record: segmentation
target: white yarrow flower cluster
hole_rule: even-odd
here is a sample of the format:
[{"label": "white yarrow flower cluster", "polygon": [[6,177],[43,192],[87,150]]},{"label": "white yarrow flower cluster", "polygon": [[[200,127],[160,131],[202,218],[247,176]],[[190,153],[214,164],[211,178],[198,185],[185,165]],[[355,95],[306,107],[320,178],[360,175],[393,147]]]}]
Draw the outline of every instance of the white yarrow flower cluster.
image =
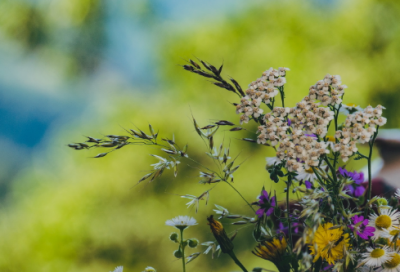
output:
[{"label": "white yarrow flower cluster", "polygon": [[339,143],[335,144],[335,151],[339,151],[342,159],[345,163],[357,150],[356,143],[366,143],[370,141],[376,131],[376,127],[384,125],[387,121],[385,117],[382,117],[382,110],[385,107],[378,105],[375,109],[370,106],[366,107],[363,111],[359,111],[349,115],[347,117],[344,124],[344,129],[336,131],[335,137],[339,140]]},{"label": "white yarrow flower cluster", "polygon": [[286,82],[286,77],[285,79],[286,71],[290,69],[281,67],[278,70],[271,68],[264,72],[263,72],[262,76],[255,81],[249,84],[249,87],[246,91],[246,96],[241,99],[241,103],[236,106],[236,114],[243,113],[243,114],[240,118],[240,124],[248,123],[250,117],[257,118],[263,113],[263,109],[259,108],[262,103],[266,104],[270,104],[272,100],[279,92],[278,87],[283,86]]}]

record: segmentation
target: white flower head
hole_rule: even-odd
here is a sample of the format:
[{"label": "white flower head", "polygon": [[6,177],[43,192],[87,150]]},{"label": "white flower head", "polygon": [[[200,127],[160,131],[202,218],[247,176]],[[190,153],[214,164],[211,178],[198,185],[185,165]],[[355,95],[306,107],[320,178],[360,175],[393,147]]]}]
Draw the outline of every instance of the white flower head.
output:
[{"label": "white flower head", "polygon": [[114,271],[112,272],[123,272],[123,266],[120,266],[116,267]]},{"label": "white flower head", "polygon": [[387,233],[393,230],[397,227],[399,226],[400,213],[395,209],[390,209],[382,208],[380,209],[379,210],[379,215],[375,214],[370,215],[369,219],[369,223],[368,226],[374,227],[376,230],[372,239],[376,239],[380,237],[387,237]]},{"label": "white flower head", "polygon": [[392,251],[391,257],[389,260],[384,263],[383,264],[383,269],[379,271],[384,272],[396,272],[400,271],[400,256],[397,251],[393,252]]},{"label": "white flower head", "polygon": [[148,268],[147,266],[143,272],[156,272],[156,270],[152,267],[148,266]]},{"label": "white flower head", "polygon": [[387,261],[390,260],[393,254],[394,253],[390,252],[388,247],[379,248],[375,248],[367,247],[367,251],[366,253],[362,253],[362,258],[364,258],[360,261],[365,265],[371,267],[375,267],[380,266]]},{"label": "white flower head", "polygon": [[197,224],[196,220],[192,217],[186,216],[178,216],[174,218],[166,221],[166,225],[170,226],[175,227],[181,230],[188,228],[190,226],[196,225]]}]

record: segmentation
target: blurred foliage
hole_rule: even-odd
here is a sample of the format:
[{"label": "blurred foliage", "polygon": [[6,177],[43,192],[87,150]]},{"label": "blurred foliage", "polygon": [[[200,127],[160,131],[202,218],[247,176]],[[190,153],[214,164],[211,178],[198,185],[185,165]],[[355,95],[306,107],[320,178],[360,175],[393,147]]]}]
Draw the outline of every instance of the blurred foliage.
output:
[{"label": "blurred foliage", "polygon": [[[349,86],[344,99],[346,103],[358,103],[363,107],[380,103],[387,107],[388,127],[398,127],[400,123],[398,113],[400,78],[393,75],[399,70],[400,22],[400,3],[395,0],[371,0],[345,1],[327,6],[313,6],[312,2],[287,0],[251,7],[226,19],[208,18],[189,28],[170,22],[156,27],[159,43],[159,64],[157,71],[162,79],[157,94],[115,91],[108,97],[91,103],[82,119],[70,124],[57,124],[47,140],[47,149],[36,151],[31,167],[20,173],[14,181],[12,190],[1,211],[1,238],[0,271],[108,271],[119,265],[125,265],[125,271],[142,271],[148,264],[160,271],[179,271],[180,263],[171,255],[176,246],[167,239],[173,229],[164,225],[164,221],[181,214],[189,214],[199,220],[199,225],[188,229],[186,237],[197,237],[202,242],[212,240],[205,218],[212,213],[213,204],[219,204],[238,214],[249,214],[250,210],[233,191],[221,183],[211,191],[210,203],[205,208],[201,201],[199,214],[187,209],[184,204],[188,201],[177,196],[185,194],[199,195],[211,187],[198,184],[198,168],[181,163],[177,180],[168,171],[163,178],[152,183],[134,186],[155,161],[148,153],[163,154],[152,148],[128,146],[101,159],[92,159],[98,152],[76,151],[66,148],[65,143],[84,141],[84,135],[100,137],[104,134],[123,134],[123,128],[147,127],[149,123],[160,130],[160,136],[169,137],[174,133],[179,144],[189,143],[188,154],[206,164],[210,164],[204,153],[206,149],[193,129],[190,111],[203,126],[211,121],[223,119],[237,122],[238,118],[229,102],[237,102],[237,97],[180,68],[186,59],[199,57],[216,65],[224,63],[223,75],[235,78],[244,87],[270,67],[289,66],[287,90],[288,107],[303,98],[309,87],[328,73],[342,75],[343,82]],[[55,55],[68,59],[72,70],[89,72],[96,67],[105,43],[104,38],[105,5],[101,0],[66,0],[34,3],[17,0],[2,0],[0,4],[0,29],[5,36],[31,53],[40,54],[49,50]],[[235,185],[248,201],[254,201],[264,184],[267,189],[276,190],[279,200],[282,188],[271,183],[265,170],[265,157],[274,155],[271,150],[254,144],[239,142],[236,138],[251,136],[238,133],[221,133],[216,140],[216,146],[223,141],[232,147],[231,155],[239,154],[245,163],[235,176]],[[253,256],[248,249],[255,247],[248,227],[240,230],[235,242],[237,255],[247,267],[272,267],[269,263]],[[192,271],[234,271],[238,269],[224,256],[212,261],[210,256],[202,255],[187,267]],[[138,14],[155,15],[145,4]],[[223,221],[228,231],[233,232],[238,227],[229,226],[229,221]],[[204,246],[190,252],[205,251]],[[359,168],[363,162],[357,162],[354,167]]]},{"label": "blurred foliage", "polygon": [[104,6],[101,0],[75,0],[41,1],[7,0],[2,0],[0,3],[0,30],[2,34],[12,42],[19,44],[29,53],[33,51],[37,54],[44,58],[54,59],[60,62],[61,59],[65,60],[57,65],[66,65],[65,69],[69,75],[75,75],[81,72],[91,72],[98,66],[102,56],[102,51],[105,44],[104,39],[104,19],[105,21]]}]

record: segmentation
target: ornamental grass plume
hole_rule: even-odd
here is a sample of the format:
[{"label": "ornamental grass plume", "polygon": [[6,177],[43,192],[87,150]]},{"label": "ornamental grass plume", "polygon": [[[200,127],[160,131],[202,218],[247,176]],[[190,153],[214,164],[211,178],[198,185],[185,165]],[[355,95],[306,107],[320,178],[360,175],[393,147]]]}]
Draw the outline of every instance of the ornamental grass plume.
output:
[{"label": "ornamental grass plume", "polygon": [[[201,243],[197,238],[184,239],[183,232],[189,227],[197,224],[196,220],[188,216],[180,216],[166,221],[166,225],[172,226],[180,230],[180,234],[172,233],[169,238],[177,248],[172,255],[181,260],[183,271],[199,258],[211,252],[211,260],[221,253],[228,254],[242,271],[250,271],[239,261],[234,252],[233,238],[239,235],[257,245],[252,251],[254,255],[274,264],[280,272],[310,272],[329,271],[346,272],[371,271],[400,272],[400,215],[399,208],[400,190],[396,191],[395,198],[372,197],[372,183],[371,164],[374,143],[380,128],[388,121],[382,115],[385,108],[380,105],[363,107],[343,103],[344,95],[348,88],[342,81],[341,76],[328,74],[309,88],[303,99],[292,105],[285,104],[286,86],[290,69],[284,67],[267,69],[245,89],[233,78],[224,79],[222,64],[219,68],[202,60],[188,60],[183,69],[212,81],[214,85],[230,92],[232,96],[234,109],[239,116],[235,122],[219,119],[202,125],[192,116],[193,128],[206,145],[204,154],[209,161],[199,162],[181,139],[166,136],[149,125],[148,129],[130,128],[122,135],[109,134],[102,138],[87,137],[86,141],[68,144],[70,148],[80,151],[98,149],[103,151],[92,157],[100,159],[129,146],[144,145],[153,147],[151,170],[138,180],[137,184],[148,183],[167,177],[169,171],[175,178],[183,167],[189,165],[189,169],[198,169],[198,183],[209,188],[201,194],[180,192],[179,197],[191,200],[185,204],[196,213],[202,208],[199,204],[200,200],[213,203],[218,220],[211,215],[199,221],[201,227],[207,221],[215,240]],[[283,184],[285,197],[278,199],[267,192],[262,184],[253,184],[247,188],[256,197],[262,191],[256,202],[250,203],[235,186],[234,175],[245,168],[226,141],[217,142],[216,135],[223,130],[226,135],[236,134],[232,139],[270,149],[275,156],[266,158],[265,174],[272,182]],[[224,186],[241,199],[243,203],[226,207],[224,200],[215,196],[213,188]],[[360,160],[367,165],[368,172],[349,170],[349,160]],[[186,253],[199,245],[205,246],[204,254],[198,252]],[[251,235],[244,232],[238,232],[237,225],[251,230]],[[244,203],[247,210],[239,214],[235,212]],[[365,145],[369,151],[362,153],[358,145]],[[233,236],[229,238],[225,227],[233,232]],[[264,271],[259,266],[251,271]],[[363,185],[364,180],[368,181],[368,186]]]}]

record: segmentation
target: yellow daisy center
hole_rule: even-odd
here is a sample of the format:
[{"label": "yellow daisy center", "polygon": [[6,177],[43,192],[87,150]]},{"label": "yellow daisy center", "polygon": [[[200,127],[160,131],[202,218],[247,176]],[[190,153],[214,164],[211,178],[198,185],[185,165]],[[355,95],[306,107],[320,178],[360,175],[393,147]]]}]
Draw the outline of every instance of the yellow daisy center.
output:
[{"label": "yellow daisy center", "polygon": [[378,258],[382,257],[385,253],[386,252],[382,249],[379,248],[375,249],[370,253],[370,256],[374,258]]},{"label": "yellow daisy center", "polygon": [[335,137],[333,136],[326,136],[327,141],[334,142],[335,142]]},{"label": "yellow daisy center", "polygon": [[357,107],[357,105],[353,103],[349,103],[345,105],[348,105],[346,106],[353,107]]},{"label": "yellow daisy center", "polygon": [[385,228],[385,229],[389,228],[392,224],[392,220],[391,220],[390,216],[386,215],[382,215],[378,216],[375,222],[376,227],[378,227],[380,229]]},{"label": "yellow daisy center", "polygon": [[387,268],[394,268],[398,266],[399,266],[400,262],[400,255],[396,253],[392,256],[394,257],[389,261],[385,262],[384,266]]},{"label": "yellow daisy center", "polygon": [[312,168],[311,167],[307,169],[305,169],[305,173],[306,172],[310,174],[313,174],[314,172]]}]

